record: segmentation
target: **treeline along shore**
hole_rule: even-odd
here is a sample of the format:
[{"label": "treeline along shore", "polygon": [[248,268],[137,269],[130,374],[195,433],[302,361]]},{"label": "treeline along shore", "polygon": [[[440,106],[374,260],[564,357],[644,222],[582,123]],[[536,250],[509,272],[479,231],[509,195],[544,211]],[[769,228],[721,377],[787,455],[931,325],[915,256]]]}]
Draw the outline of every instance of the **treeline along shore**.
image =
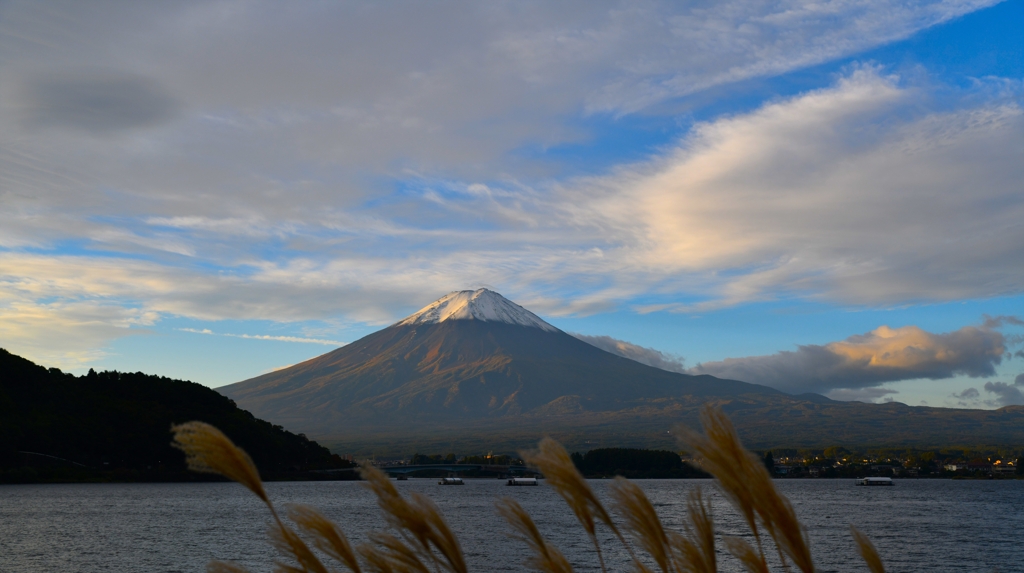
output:
[{"label": "treeline along shore", "polygon": [[[711,476],[683,460],[678,452],[633,448],[599,448],[582,453],[578,452],[571,454],[572,461],[581,474],[589,478],[603,478],[617,476],[638,479],[706,478]],[[379,464],[384,467],[412,466],[422,468],[410,473],[414,476],[430,477],[455,472],[468,477],[493,477],[494,472],[485,471],[487,466],[495,466],[500,468],[523,467],[526,463],[518,456],[506,454],[494,455],[490,454],[459,457],[453,453],[426,455],[417,453],[407,460]],[[459,470],[460,465],[468,466],[465,470]],[[484,465],[484,469],[470,469]],[[431,466],[439,466],[436,470]]]},{"label": "treeline along shore", "polygon": [[763,453],[763,461],[773,476],[781,478],[842,478],[879,477],[981,479],[1024,479],[1024,449],[975,446],[952,447],[929,449],[911,449],[881,448],[852,450],[836,446],[817,450],[798,450],[781,448]]}]

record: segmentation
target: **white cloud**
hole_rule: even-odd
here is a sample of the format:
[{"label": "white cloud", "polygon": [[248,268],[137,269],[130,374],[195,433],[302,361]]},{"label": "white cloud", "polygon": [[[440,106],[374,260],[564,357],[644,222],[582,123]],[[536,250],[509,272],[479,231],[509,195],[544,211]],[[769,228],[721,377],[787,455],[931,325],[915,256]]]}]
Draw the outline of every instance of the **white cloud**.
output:
[{"label": "white cloud", "polygon": [[[38,196],[15,194],[0,217],[0,229],[31,229],[44,244],[64,232],[96,238],[96,246],[150,258],[8,252],[0,254],[1,285],[24,305],[88,299],[160,314],[215,320],[224,318],[287,321],[345,319],[385,324],[442,293],[485,283],[547,315],[600,312],[642,293],[655,296],[682,293],[703,303],[659,303],[658,310],[700,309],[775,298],[802,297],[851,304],[878,305],[1020,293],[1024,288],[1024,200],[1018,190],[1024,171],[1017,157],[1024,131],[1024,115],[1015,104],[1003,104],[921,114],[915,91],[871,68],[859,68],[832,87],[767,105],[756,111],[701,124],[675,148],[649,163],[620,168],[611,174],[541,187],[488,185],[457,193],[471,184],[417,182],[440,192],[441,203],[424,204],[414,192],[379,208],[309,210],[309,218],[293,217],[296,206],[282,207],[278,218],[263,212],[148,216],[135,225],[130,218],[77,219],[66,213],[50,219]],[[203,264],[167,258],[185,254]]]},{"label": "white cloud", "polygon": [[87,366],[108,355],[104,348],[108,341],[144,331],[158,320],[158,313],[107,302],[89,301],[40,302],[12,300],[0,293],[0,347],[49,367],[71,369]]},{"label": "white cloud", "polygon": [[700,364],[689,371],[695,374],[709,374],[719,377],[767,385],[794,394],[809,392],[826,394],[837,399],[841,396],[861,396],[876,398],[893,391],[877,387],[887,382],[925,378],[934,380],[948,378],[961,374],[973,377],[995,376],[995,367],[1001,363],[1007,350],[1006,338],[1003,333],[988,327],[964,327],[954,332],[933,334],[912,325],[894,329],[883,325],[869,333],[822,345],[802,345],[795,351],[784,351],[772,355],[735,358]]},{"label": "white cloud", "polygon": [[1019,183],[1024,177],[1019,151],[1024,141],[1024,113],[1015,103],[920,114],[917,92],[870,68],[859,68],[832,87],[768,105],[752,113],[698,125],[680,146],[657,161],[621,169],[618,173],[577,183],[563,207],[575,223],[602,229],[615,248],[605,248],[604,264],[666,279],[666,290],[706,294],[704,304],[675,306],[679,310],[703,309],[782,297],[808,297],[848,304],[881,305],[1015,294],[1024,291],[1024,200]]},{"label": "white cloud", "polygon": [[[709,120],[647,162],[609,167],[605,175],[566,181],[550,164],[524,159],[521,149],[587,140],[578,118],[587,114],[658,113],[658,103],[746,78],[763,77],[857,53],[986,6],[992,2],[844,3],[747,2],[413,5],[385,10],[379,5],[287,4],[252,1],[175,4],[7,4],[1,33],[0,106],[0,249],[0,300],[16,320],[7,335],[44,341],[48,312],[79,304],[155,319],[170,315],[202,319],[345,320],[384,324],[443,293],[485,283],[546,315],[601,312],[645,294],[661,310],[703,309],[790,296],[869,306],[1024,292],[1024,215],[1020,84],[990,77],[972,88],[970,105],[929,100],[926,88],[909,86],[873,67],[854,68],[831,87],[772,102],[752,112]],[[66,344],[92,351],[133,329],[114,312]]]},{"label": "white cloud", "polygon": [[573,333],[569,333],[575,337],[602,350],[654,367],[669,371],[683,373],[687,371],[682,357],[651,348],[641,346],[625,341],[602,335],[596,336]]},{"label": "white cloud", "polygon": [[898,391],[889,388],[873,387],[852,389],[848,388],[835,389],[825,393],[826,397],[834,400],[841,401],[877,402],[880,399],[887,401],[894,401],[893,394],[898,394]]}]

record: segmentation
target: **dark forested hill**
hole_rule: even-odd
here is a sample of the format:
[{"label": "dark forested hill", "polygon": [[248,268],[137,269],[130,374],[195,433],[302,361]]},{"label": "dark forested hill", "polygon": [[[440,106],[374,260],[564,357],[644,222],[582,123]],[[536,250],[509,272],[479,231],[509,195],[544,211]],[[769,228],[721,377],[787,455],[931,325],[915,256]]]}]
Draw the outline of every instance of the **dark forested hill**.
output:
[{"label": "dark forested hill", "polygon": [[0,348],[0,481],[31,481],[51,479],[187,479],[183,453],[171,447],[170,425],[196,419],[215,425],[249,453],[265,478],[283,477],[310,470],[346,467],[351,465],[301,434],[297,435],[259,419],[214,390],[195,383],[139,373],[100,372],[77,377],[54,368],[46,369]]},{"label": "dark forested hill", "polygon": [[602,448],[588,451],[584,454],[576,452],[571,455],[573,462],[582,474],[587,477],[605,477],[618,475],[632,479],[655,478],[691,478],[710,477],[707,473],[684,462],[676,452],[664,450],[655,450],[632,448]]}]

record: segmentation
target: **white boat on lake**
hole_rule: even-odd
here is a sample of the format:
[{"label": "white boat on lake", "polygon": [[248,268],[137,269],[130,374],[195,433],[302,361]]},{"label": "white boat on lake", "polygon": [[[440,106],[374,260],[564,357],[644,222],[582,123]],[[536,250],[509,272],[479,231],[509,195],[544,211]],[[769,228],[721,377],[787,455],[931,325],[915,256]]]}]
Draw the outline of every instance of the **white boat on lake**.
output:
[{"label": "white boat on lake", "polygon": [[891,477],[867,477],[856,480],[855,485],[860,486],[891,486],[895,485]]}]

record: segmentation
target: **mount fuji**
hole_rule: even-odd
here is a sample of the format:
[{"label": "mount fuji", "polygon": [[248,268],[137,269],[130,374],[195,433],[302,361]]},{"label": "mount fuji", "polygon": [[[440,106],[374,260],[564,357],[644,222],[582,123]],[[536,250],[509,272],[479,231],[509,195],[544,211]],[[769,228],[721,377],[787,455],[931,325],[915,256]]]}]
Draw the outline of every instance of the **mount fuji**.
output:
[{"label": "mount fuji", "polygon": [[[693,376],[657,369],[602,350],[557,329],[530,311],[489,289],[452,292],[391,326],[328,353],[299,364],[217,389],[257,416],[321,438],[415,435],[424,432],[450,433],[455,428],[496,429],[511,434],[522,428],[580,427],[596,421],[607,423],[626,412],[630,419],[686,404],[700,403],[711,397],[785,396],[769,387],[706,376]],[[672,425],[661,424],[658,429],[664,434]]]},{"label": "mount fuji", "polygon": [[524,308],[488,289],[452,292],[397,323],[340,348],[293,366],[216,389],[256,416],[317,439],[337,452],[385,455],[446,452],[512,451],[535,445],[543,435],[551,435],[571,448],[589,449],[604,446],[676,448],[671,429],[681,423],[695,428],[702,405],[713,403],[727,411],[749,447],[876,444],[1020,443],[1024,438],[1024,407],[1008,407],[995,411],[963,410],[833,401],[818,395],[793,396],[765,386],[704,375],[695,376],[658,369],[605,351],[565,333]]}]

